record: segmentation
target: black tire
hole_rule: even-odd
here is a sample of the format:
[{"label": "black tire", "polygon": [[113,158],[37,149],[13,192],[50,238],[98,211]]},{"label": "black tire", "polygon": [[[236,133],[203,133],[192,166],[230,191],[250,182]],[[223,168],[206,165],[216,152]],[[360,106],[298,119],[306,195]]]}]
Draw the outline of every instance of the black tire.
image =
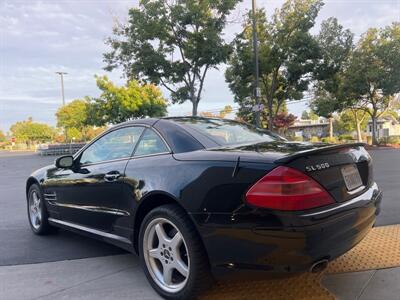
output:
[{"label": "black tire", "polygon": [[[174,204],[169,204],[155,208],[146,215],[141,225],[139,237],[139,251],[141,264],[150,283],[160,296],[166,299],[195,299],[205,291],[212,285],[213,281],[210,270],[209,262],[203,245],[193,224],[183,209]],[[154,273],[148,267],[144,253],[144,244],[148,244],[148,237],[144,243],[145,232],[149,232],[148,226],[150,228],[155,221],[165,219],[172,223],[179,231],[184,239],[182,243],[189,254],[186,257],[188,264],[188,275],[183,286],[179,291],[169,292],[159,286],[160,280],[158,284],[153,277]],[[162,260],[166,257],[164,253]],[[172,228],[176,232],[176,229]]]},{"label": "black tire", "polygon": [[[57,232],[58,228],[51,226],[48,221],[48,214],[46,206],[44,200],[43,194],[38,184],[32,184],[29,189],[27,196],[27,206],[28,220],[31,228],[34,233],[38,235],[45,235]],[[39,196],[40,204],[38,207],[38,210],[40,213],[41,218],[40,223],[33,224],[33,221],[31,215],[30,205],[35,193],[38,198]]]}]

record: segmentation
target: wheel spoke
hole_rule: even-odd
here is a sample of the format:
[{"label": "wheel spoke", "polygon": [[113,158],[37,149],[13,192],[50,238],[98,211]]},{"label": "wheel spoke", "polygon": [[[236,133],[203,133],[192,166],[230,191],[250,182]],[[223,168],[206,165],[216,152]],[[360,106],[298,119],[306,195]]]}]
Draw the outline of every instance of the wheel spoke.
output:
[{"label": "wheel spoke", "polygon": [[170,239],[167,236],[163,227],[161,224],[157,224],[155,227],[155,229],[158,239],[160,243],[164,243],[168,241]]},{"label": "wheel spoke", "polygon": [[36,215],[34,220],[35,226],[39,226],[40,224],[40,219],[38,215]]},{"label": "wheel spoke", "polygon": [[182,259],[177,257],[174,264],[174,268],[186,278],[187,276],[188,278],[188,268],[187,266]]},{"label": "wheel spoke", "polygon": [[149,250],[149,255],[152,257],[160,260],[160,249],[157,248]]},{"label": "wheel spoke", "polygon": [[178,249],[180,245],[183,240],[182,236],[180,232],[177,232],[173,238],[172,237],[171,244],[171,245],[174,249],[175,247],[175,252],[178,252]]},{"label": "wheel spoke", "polygon": [[35,191],[32,195],[33,200],[35,205],[38,205],[39,199]]},{"label": "wheel spoke", "polygon": [[170,285],[171,285],[172,281],[172,276],[173,268],[165,264],[163,264],[163,277],[165,284]]}]

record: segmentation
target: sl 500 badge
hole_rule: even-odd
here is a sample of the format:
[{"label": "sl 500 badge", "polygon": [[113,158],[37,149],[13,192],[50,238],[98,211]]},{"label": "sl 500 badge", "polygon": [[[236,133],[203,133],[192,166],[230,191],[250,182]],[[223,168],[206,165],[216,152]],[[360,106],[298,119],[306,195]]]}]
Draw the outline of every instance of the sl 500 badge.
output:
[{"label": "sl 500 badge", "polygon": [[304,169],[309,172],[314,171],[326,169],[330,167],[331,166],[327,163],[320,163],[322,164],[318,164],[304,167],[306,168]]}]

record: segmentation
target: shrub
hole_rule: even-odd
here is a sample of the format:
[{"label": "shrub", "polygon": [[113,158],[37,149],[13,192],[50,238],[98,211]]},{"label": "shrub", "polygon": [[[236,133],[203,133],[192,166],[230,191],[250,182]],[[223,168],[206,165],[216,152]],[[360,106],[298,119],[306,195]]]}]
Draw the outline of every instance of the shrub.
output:
[{"label": "shrub", "polygon": [[400,136],[390,136],[388,137],[383,137],[379,139],[378,143],[384,145],[390,144],[391,145],[400,145]]},{"label": "shrub", "polygon": [[348,134],[342,134],[344,135],[340,135],[339,138],[340,141],[349,141],[354,140],[352,136]]},{"label": "shrub", "polygon": [[327,137],[323,137],[321,140],[322,142],[327,143],[336,143],[338,142],[336,137],[331,137],[333,138]]},{"label": "shrub", "polygon": [[400,136],[391,136],[387,138],[389,139],[388,140],[387,143],[389,144],[396,145],[400,145]]},{"label": "shrub", "polygon": [[295,141],[303,141],[303,137],[299,136],[294,136],[290,138],[292,139],[290,140]]},{"label": "shrub", "polygon": [[319,138],[317,136],[313,136],[310,138],[310,142],[315,143],[319,142]]}]

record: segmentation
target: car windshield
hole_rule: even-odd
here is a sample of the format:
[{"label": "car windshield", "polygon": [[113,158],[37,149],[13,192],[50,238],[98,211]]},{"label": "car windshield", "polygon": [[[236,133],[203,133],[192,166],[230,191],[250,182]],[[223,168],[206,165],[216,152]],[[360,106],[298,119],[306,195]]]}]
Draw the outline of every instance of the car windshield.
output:
[{"label": "car windshield", "polygon": [[279,136],[264,130],[259,130],[252,126],[232,120],[214,119],[210,119],[182,118],[175,121],[184,124],[205,135],[220,145],[225,146],[240,144],[270,142],[284,139]]}]

